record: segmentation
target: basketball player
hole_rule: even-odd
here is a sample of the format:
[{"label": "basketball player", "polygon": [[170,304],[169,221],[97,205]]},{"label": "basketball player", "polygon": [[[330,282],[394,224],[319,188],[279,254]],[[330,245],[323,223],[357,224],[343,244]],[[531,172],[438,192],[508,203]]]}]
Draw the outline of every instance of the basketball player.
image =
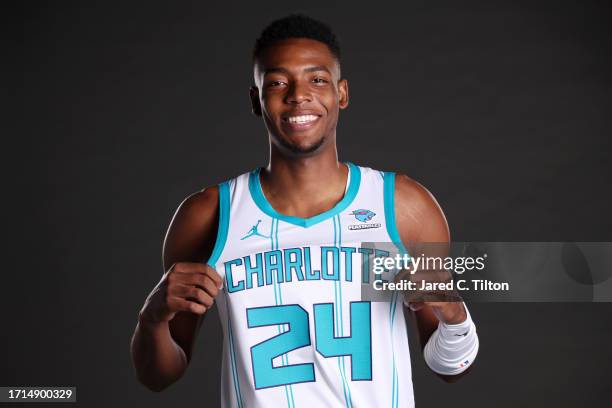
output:
[{"label": "basketball player", "polygon": [[349,106],[348,82],[341,77],[340,50],[334,34],[326,25],[304,16],[293,15],[269,24],[256,42],[253,57],[255,85],[250,90],[253,113],[262,118],[269,135],[270,153],[268,167],[257,169],[189,196],[179,207],[168,230],[163,251],[165,274],[142,306],[132,342],[132,355],[138,379],[151,390],[161,391],[182,377],[192,356],[195,340],[204,316],[216,301],[224,332],[221,399],[223,407],[414,407],[408,334],[403,312],[410,310],[415,317],[428,366],[443,378],[452,379],[472,364],[479,346],[473,321],[462,302],[423,302],[406,305],[398,296],[387,302],[362,301],[359,288],[366,277],[362,270],[363,259],[373,254],[359,242],[394,242],[399,249],[409,242],[449,242],[449,232],[445,217],[431,193],[410,178],[337,161],[336,133],[339,111]]}]

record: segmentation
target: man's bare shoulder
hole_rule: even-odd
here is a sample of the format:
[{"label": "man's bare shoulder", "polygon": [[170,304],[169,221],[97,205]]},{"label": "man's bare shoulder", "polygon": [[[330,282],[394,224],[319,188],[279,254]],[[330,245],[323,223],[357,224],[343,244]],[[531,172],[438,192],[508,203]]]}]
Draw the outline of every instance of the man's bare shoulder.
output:
[{"label": "man's bare shoulder", "polygon": [[422,241],[437,242],[448,240],[448,226],[443,211],[435,198],[431,192],[421,184],[404,174],[397,174],[395,180],[395,208],[397,225],[402,241]]},{"label": "man's bare shoulder", "polygon": [[180,213],[185,216],[198,218],[207,216],[215,213],[217,209],[219,201],[219,189],[217,185],[213,186],[207,187],[192,194],[186,197],[177,209],[177,215]]},{"label": "man's bare shoulder", "polygon": [[184,261],[198,262],[208,258],[214,245],[217,232],[217,225],[219,205],[219,190],[217,186],[213,186],[201,190],[186,197],[178,207],[168,229],[164,243],[163,257],[165,270],[174,263]]},{"label": "man's bare shoulder", "polygon": [[433,206],[437,206],[437,203],[435,199],[428,189],[418,182],[404,174],[396,174],[395,181],[395,197],[396,205],[406,206],[410,206],[415,209],[424,210],[428,209]]}]

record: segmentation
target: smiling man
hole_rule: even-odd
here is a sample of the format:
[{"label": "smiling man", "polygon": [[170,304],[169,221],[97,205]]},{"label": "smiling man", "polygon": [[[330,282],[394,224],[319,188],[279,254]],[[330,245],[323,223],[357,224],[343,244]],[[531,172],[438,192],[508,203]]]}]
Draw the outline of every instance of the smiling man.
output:
[{"label": "smiling man", "polygon": [[361,299],[361,286],[368,278],[362,267],[372,253],[362,242],[391,242],[402,251],[411,242],[449,242],[449,230],[442,211],[429,191],[408,177],[337,161],[336,130],[340,111],[349,105],[348,81],[341,76],[340,49],[336,38],[328,26],[302,15],[293,15],[271,23],[256,42],[253,55],[254,85],[250,90],[253,114],[262,117],[269,136],[270,154],[268,165],[191,195],[179,207],[169,227],[163,250],[164,274],[143,305],[132,341],[133,361],[139,381],[152,390],[160,391],[180,378],[188,366],[203,317],[216,299],[224,333],[221,400],[224,407],[328,406],[347,407],[414,407],[408,334],[403,312],[410,310],[416,324],[428,367],[448,381],[469,368],[479,348],[475,327],[463,302],[418,302],[405,309],[403,300],[395,295],[387,302],[372,302]]}]

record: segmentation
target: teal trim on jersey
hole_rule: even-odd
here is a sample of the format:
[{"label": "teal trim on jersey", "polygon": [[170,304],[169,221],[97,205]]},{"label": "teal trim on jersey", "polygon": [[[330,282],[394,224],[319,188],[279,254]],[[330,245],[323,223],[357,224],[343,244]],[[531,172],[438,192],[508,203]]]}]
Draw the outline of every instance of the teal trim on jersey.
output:
[{"label": "teal trim on jersey", "polygon": [[[271,251],[277,250],[279,246],[278,241],[278,229],[279,219],[274,217],[271,220],[270,237],[271,243],[270,245]],[[275,300],[275,305],[278,306],[283,304],[280,283],[278,280],[278,274],[273,274],[272,276],[273,288]],[[287,403],[287,408],[295,408],[295,404],[293,391],[291,383],[284,386]],[[281,358],[283,366],[288,366],[289,362],[287,353],[284,353]],[[277,328],[279,335],[286,332],[284,325],[277,325]]]},{"label": "teal trim on jersey", "polygon": [[228,332],[230,351],[230,361],[234,386],[234,389],[238,407],[242,408],[243,404],[240,388],[239,379],[237,371],[235,351],[233,339],[233,335],[231,323],[229,306],[227,311],[228,315]]},{"label": "teal trim on jersey", "polygon": [[263,192],[260,181],[260,173],[261,169],[256,169],[251,172],[249,176],[249,189],[252,198],[256,204],[263,212],[269,216],[291,224],[307,228],[330,218],[344,210],[351,204],[358,192],[361,181],[361,173],[359,167],[351,163],[346,163],[349,168],[350,177],[348,189],[342,200],[335,205],[332,209],[312,217],[308,218],[302,218],[293,216],[289,216],[278,213],[271,205],[266,198]]},{"label": "teal trim on jersey", "polygon": [[[221,183],[218,187],[219,189],[219,220],[217,228],[217,235],[214,247],[210,257],[206,263],[210,266],[214,268],[225,246],[229,229],[230,215],[230,194],[229,181]],[[243,404],[239,381],[236,364],[236,360],[233,335],[230,315],[229,304],[227,310],[228,339],[230,355],[230,363],[233,382],[235,395],[238,407],[242,408]]]},{"label": "teal trim on jersey", "polygon": [[227,238],[230,220],[230,201],[229,182],[227,181],[218,185],[219,191],[219,220],[216,241],[211,255],[207,263],[210,266],[214,268],[225,246]]},{"label": "teal trim on jersey", "polygon": [[[384,206],[387,231],[392,241],[402,254],[409,254],[402,241],[397,226],[395,214],[395,173],[391,172],[384,172],[383,183]],[[392,368],[392,408],[397,407],[399,398],[398,376],[397,369],[395,362],[395,353],[393,340],[391,344],[393,363]],[[391,299],[390,306],[390,322],[391,340],[393,337],[394,326],[397,302],[397,293],[394,293]]]},{"label": "teal trim on jersey", "polygon": [[[336,324],[332,332],[335,330],[339,332],[338,336],[343,337],[342,299],[341,282],[340,275],[337,281],[334,282],[335,290],[335,301],[334,308]],[[346,379],[346,375],[345,356],[340,356],[337,361],[343,384],[343,389],[345,401],[345,407],[352,408],[352,398],[349,385]],[[333,217],[334,225],[334,245],[341,249],[341,232],[340,217],[338,214]]]},{"label": "teal trim on jersey", "polygon": [[399,396],[398,379],[397,369],[395,359],[395,351],[393,339],[394,339],[394,325],[397,302],[397,298],[398,292],[394,292],[391,297],[390,306],[390,332],[392,355],[393,360],[392,371],[392,408],[397,407],[398,403]]},{"label": "teal trim on jersey", "polygon": [[391,172],[384,172],[384,205],[386,224],[387,231],[392,241],[403,254],[407,254],[407,251],[401,240],[399,232],[397,228],[395,213],[395,193],[394,195],[395,187],[395,173]]}]

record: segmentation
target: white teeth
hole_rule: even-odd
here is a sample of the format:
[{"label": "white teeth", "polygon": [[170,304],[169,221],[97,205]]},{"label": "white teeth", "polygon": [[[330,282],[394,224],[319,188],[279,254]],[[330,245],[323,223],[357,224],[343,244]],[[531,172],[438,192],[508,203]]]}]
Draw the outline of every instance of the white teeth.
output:
[{"label": "white teeth", "polygon": [[289,117],[288,120],[289,123],[296,123],[301,124],[313,121],[317,119],[317,116],[313,115],[303,115],[301,116],[297,116]]}]

